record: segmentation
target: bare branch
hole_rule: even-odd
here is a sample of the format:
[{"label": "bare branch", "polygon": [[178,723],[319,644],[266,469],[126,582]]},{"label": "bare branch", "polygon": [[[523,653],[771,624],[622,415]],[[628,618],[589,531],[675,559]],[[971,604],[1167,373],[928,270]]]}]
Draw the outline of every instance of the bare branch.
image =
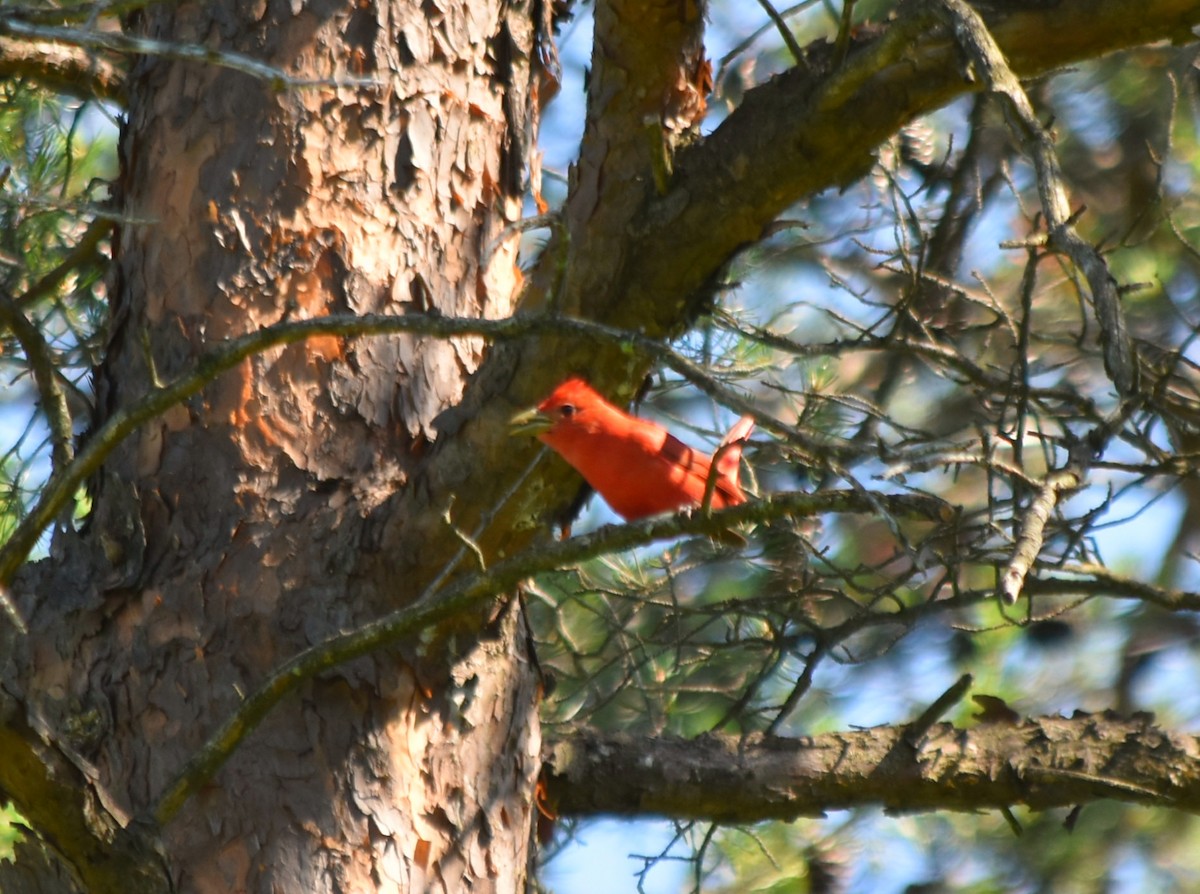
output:
[{"label": "bare branch", "polygon": [[877,805],[898,812],[999,809],[1018,804],[1041,810],[1109,799],[1200,813],[1200,742],[1196,737],[1169,733],[1153,725],[1149,714],[1124,719],[1108,714],[1078,714],[1073,717],[1042,717],[1015,724],[987,724],[965,729],[946,723],[934,724],[916,749],[906,742],[904,725],[819,735],[799,740],[757,736],[743,738],[711,735],[691,740],[629,736],[580,730],[546,744],[550,804],[563,816],[662,814],[678,818],[742,823],[822,815],[831,810]]},{"label": "bare branch", "polygon": [[1021,524],[1021,532],[1009,563],[1002,576],[999,589],[1002,602],[1011,605],[1018,599],[1028,573],[1035,563],[1043,546],[1045,525],[1063,494],[1074,490],[1081,486],[1083,479],[1081,472],[1074,469],[1062,469],[1048,475],[1026,511]]},{"label": "bare branch", "polygon": [[794,61],[801,64],[804,59],[804,53],[783,17],[768,0],[758,0],[759,4],[766,13],[790,52]]},{"label": "bare branch", "polygon": [[1011,129],[1032,160],[1037,176],[1042,207],[1046,220],[1050,246],[1068,256],[1084,274],[1089,284],[1101,334],[1105,367],[1119,394],[1129,397],[1137,388],[1137,362],[1126,326],[1116,283],[1099,251],[1080,237],[1075,230],[1062,172],[1050,135],[1037,119],[1028,97],[980,15],[963,0],[937,0],[948,13],[956,38],[971,60],[975,71],[989,90],[1005,98],[1008,109],[1016,120],[1010,123]]}]

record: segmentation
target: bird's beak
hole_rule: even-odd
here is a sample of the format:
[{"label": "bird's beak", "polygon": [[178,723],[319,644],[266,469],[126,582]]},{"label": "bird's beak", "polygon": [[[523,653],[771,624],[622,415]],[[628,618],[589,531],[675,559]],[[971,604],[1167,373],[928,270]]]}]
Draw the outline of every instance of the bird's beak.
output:
[{"label": "bird's beak", "polygon": [[517,414],[510,419],[510,436],[533,436],[540,435],[550,430],[554,424],[553,418],[543,413],[538,408],[534,407]]}]

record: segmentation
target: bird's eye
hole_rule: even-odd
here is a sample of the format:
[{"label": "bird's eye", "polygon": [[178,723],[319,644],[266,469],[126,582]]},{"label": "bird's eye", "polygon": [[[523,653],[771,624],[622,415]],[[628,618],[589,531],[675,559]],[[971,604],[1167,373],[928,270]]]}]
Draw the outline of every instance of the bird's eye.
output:
[{"label": "bird's eye", "polygon": [[565,418],[571,418],[576,412],[575,405],[565,404],[559,408],[559,414]]}]

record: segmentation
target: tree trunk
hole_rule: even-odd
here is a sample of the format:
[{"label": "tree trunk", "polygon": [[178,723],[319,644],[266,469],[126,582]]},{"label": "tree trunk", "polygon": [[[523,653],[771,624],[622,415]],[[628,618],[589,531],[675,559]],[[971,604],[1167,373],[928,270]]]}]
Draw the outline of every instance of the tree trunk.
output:
[{"label": "tree trunk", "polygon": [[[244,54],[305,79],[338,83],[281,89],[229,66],[144,56],[132,71],[121,151],[120,208],[108,352],[97,382],[101,414],[132,404],[157,381],[191,367],[207,346],[271,323],[341,312],[437,311],[454,316],[508,316],[516,293],[515,239],[481,259],[504,226],[519,216],[527,151],[535,123],[530,84],[537,24],[527,5],[470,0],[433,4],[412,2],[283,4],[204,1],[154,5],[130,23],[130,30],[159,40]],[[270,351],[241,365],[122,444],[97,481],[93,520],[83,536],[59,536],[54,567],[26,587],[44,594],[33,612],[13,688],[51,731],[71,733],[72,761],[104,791],[105,806],[121,824],[149,808],[199,745],[271,669],[303,648],[417,598],[459,544],[452,525],[428,520],[456,515],[452,495],[412,487],[411,473],[436,433],[434,417],[457,402],[484,349],[478,340],[437,341],[403,337],[350,341],[328,337]],[[325,674],[275,710],[207,787],[161,834],[167,871],[181,891],[513,891],[524,885],[540,745],[536,693],[519,612],[510,604],[415,645]],[[427,542],[382,556],[381,545],[408,528],[425,532]]]}]

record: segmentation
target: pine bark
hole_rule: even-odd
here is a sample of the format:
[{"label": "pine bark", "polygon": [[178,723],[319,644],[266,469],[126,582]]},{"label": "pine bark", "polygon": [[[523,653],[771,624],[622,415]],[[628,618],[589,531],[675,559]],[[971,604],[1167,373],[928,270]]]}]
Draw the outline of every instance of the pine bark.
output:
[{"label": "pine bark", "polygon": [[[499,2],[258,4],[207,1],[149,6],[128,27],[158,40],[245,54],[301,78],[338,84],[281,89],[229,67],[146,56],[131,71],[124,131],[110,333],[98,390],[102,415],[135,401],[156,381],[189,368],[206,347],[267,324],[340,312],[438,311],[453,316],[508,316],[518,284],[512,240],[482,260],[483,250],[521,210],[522,183],[534,122],[530,91],[536,9]],[[118,826],[146,811],[209,733],[269,671],[300,650],[415,599],[439,569],[415,545],[384,556],[380,531],[432,530],[431,555],[452,555],[453,525],[414,521],[432,514],[454,520],[453,496],[412,487],[412,470],[437,436],[436,416],[457,401],[484,353],[482,341],[395,337],[350,341],[329,337],[275,350],[247,361],[119,447],[96,484],[94,518],[84,536],[61,536],[33,588],[44,595],[31,614],[20,693],[50,731],[73,730],[69,759],[91,778]],[[520,614],[509,603],[405,648],[323,675],[271,714],[204,791],[160,832],[164,870],[180,891],[514,891],[524,884],[540,745],[535,681],[525,658]]]}]

